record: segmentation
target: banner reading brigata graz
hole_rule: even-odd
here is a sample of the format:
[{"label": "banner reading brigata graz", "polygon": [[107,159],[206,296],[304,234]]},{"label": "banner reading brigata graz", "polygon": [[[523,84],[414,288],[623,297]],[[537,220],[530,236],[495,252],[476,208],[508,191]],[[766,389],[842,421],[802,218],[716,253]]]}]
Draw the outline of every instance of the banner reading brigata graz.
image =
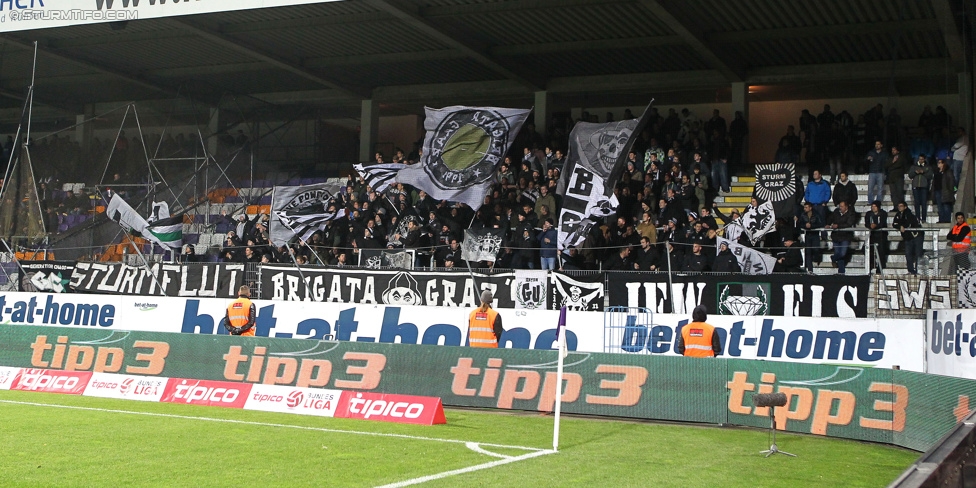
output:
[{"label": "banner reading brigata graz", "polygon": [[[737,317],[712,315],[708,321],[717,328],[725,357],[880,367],[898,366],[907,370],[922,371],[922,320],[811,318],[783,317]],[[257,300],[256,336],[318,340],[329,336],[343,341],[465,346],[471,308],[292,302]],[[11,293],[0,295],[0,323],[31,325],[66,326],[149,332],[178,332],[206,335],[227,335],[221,323],[231,300],[110,295],[54,295]],[[568,350],[636,354],[675,355],[674,343],[690,316],[673,314],[654,314],[653,326],[637,325],[605,329],[606,316],[600,312],[569,311],[567,321]],[[559,311],[498,309],[504,324],[501,348],[552,349]],[[623,316],[614,323],[624,324],[629,321]]]},{"label": "banner reading brigata graz", "polygon": [[926,313],[925,344],[926,372],[934,374],[976,379],[976,310],[970,309],[951,309],[949,310],[931,310]]},{"label": "banner reading brigata graz", "polygon": [[741,274],[721,275],[671,275],[670,283],[666,273],[618,273],[609,278],[607,291],[610,306],[646,307],[654,313],[690,313],[697,304],[704,304],[711,314],[748,316],[759,315],[829,317],[866,317],[870,280],[870,276],[829,276],[777,274],[758,276]]},{"label": "banner reading brigata graz", "polygon": [[[93,329],[28,327],[0,325],[0,366],[54,370],[47,373],[55,382],[58,370],[67,376],[79,372],[111,373],[278,385],[283,387],[360,390],[366,392],[432,396],[442,398],[445,405],[538,411],[552,411],[556,388],[556,351],[464,348],[398,344],[314,341],[131,332]],[[970,399],[976,397],[976,381],[889,369],[782,363],[778,362],[570,352],[566,359],[562,410],[569,413],[766,427],[769,422],[767,409],[753,407],[752,394],[778,391],[788,396],[788,407],[776,410],[777,427],[790,431],[889,443],[925,451],[969,411]]]},{"label": "banner reading brigata graz", "polygon": [[244,284],[245,273],[243,264],[202,263],[185,265],[156,263],[147,268],[143,266],[131,266],[121,263],[77,262],[71,275],[70,285],[74,291],[84,293],[113,294],[227,298],[236,297],[239,287]]},{"label": "banner reading brigata graz", "polygon": [[544,272],[504,272],[491,274],[471,273],[459,270],[451,272],[439,272],[408,270],[394,271],[316,267],[302,267],[301,272],[292,266],[271,264],[260,267],[262,298],[273,300],[399,305],[415,305],[457,307],[471,307],[479,305],[481,291],[490,290],[494,297],[493,307],[534,310],[567,308],[571,310],[603,310],[603,275],[599,273],[578,273],[573,276],[552,272],[547,283]]},{"label": "banner reading brigata graz", "polygon": [[123,21],[252,9],[260,8],[319,3],[335,0],[201,0],[191,1],[135,0],[0,0],[0,32],[7,32],[74,25]]}]

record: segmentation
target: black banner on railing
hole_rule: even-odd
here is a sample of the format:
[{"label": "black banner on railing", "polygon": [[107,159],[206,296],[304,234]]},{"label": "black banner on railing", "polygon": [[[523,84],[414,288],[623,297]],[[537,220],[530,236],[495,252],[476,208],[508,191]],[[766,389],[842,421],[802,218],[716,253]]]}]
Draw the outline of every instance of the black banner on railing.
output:
[{"label": "black banner on railing", "polygon": [[70,292],[69,284],[75,264],[71,261],[20,261],[19,266],[21,272],[18,290],[24,292],[38,292],[61,293]]},{"label": "black banner on railing", "polygon": [[385,304],[392,305],[413,305],[463,307],[473,307],[478,305],[481,292],[486,289],[494,292],[494,307],[514,308],[512,285],[515,273],[502,273],[490,275],[475,273],[474,277],[466,272],[391,271],[313,267],[302,267],[301,272],[292,266],[264,265],[261,269],[262,298],[274,300]]},{"label": "black banner on railing", "polygon": [[752,276],[743,274],[727,275],[672,275],[669,294],[669,282],[667,273],[615,273],[608,280],[608,297],[610,306],[648,307],[654,313],[690,313],[697,304],[704,304],[710,314],[750,316],[757,315],[844,317],[866,317],[870,280],[870,276],[852,276],[776,275]]},{"label": "black banner on railing", "polygon": [[71,275],[71,285],[75,291],[87,293],[114,293],[132,295],[151,295],[164,296],[233,298],[237,296],[238,289],[245,281],[244,264],[154,264],[147,268],[143,266],[131,266],[120,263],[77,262]]}]

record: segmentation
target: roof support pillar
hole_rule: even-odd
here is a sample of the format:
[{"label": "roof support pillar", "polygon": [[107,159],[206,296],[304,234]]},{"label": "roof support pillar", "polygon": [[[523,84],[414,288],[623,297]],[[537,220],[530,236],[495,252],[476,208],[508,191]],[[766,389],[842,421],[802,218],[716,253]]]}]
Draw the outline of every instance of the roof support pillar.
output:
[{"label": "roof support pillar", "polygon": [[[551,118],[551,110],[550,108],[551,96],[548,91],[536,91],[534,99],[534,123],[536,131],[544,136],[548,134],[547,126],[548,122]],[[548,136],[544,144],[548,144]]]},{"label": "roof support pillar", "polygon": [[367,162],[373,160],[374,148],[378,135],[379,115],[379,106],[378,101],[371,99],[361,101],[360,140],[360,153],[359,162]]},{"label": "roof support pillar", "polygon": [[[731,82],[732,118],[729,123],[735,120],[735,116],[737,112],[741,112],[744,120],[749,121],[749,105],[748,101],[749,85],[743,82]],[[740,163],[748,161],[748,136],[743,138],[740,145],[737,140],[732,140],[730,148],[730,156],[729,160],[730,166],[736,167]]]}]

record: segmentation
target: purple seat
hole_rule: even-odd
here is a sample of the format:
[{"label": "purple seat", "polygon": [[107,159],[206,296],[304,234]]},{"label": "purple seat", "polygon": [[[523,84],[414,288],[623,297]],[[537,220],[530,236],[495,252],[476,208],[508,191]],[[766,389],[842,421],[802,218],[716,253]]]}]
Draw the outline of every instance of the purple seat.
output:
[{"label": "purple seat", "polygon": [[292,178],[288,180],[287,179],[286,185],[291,186],[296,186],[300,184],[301,182],[302,181],[298,178]]},{"label": "purple seat", "polygon": [[70,214],[66,216],[65,221],[66,226],[70,228],[78,223],[78,215],[74,215]]},{"label": "purple seat", "polygon": [[59,233],[67,231],[69,227],[66,223],[62,223],[58,225],[58,229],[57,230]]},{"label": "purple seat", "polygon": [[195,214],[193,218],[193,222],[196,223],[204,223],[206,220],[206,216],[202,214]]},{"label": "purple seat", "polygon": [[260,198],[258,202],[258,205],[270,205],[274,202],[272,196],[265,196],[261,198]]},{"label": "purple seat", "polygon": [[235,204],[239,203],[243,203],[243,199],[239,196],[231,196],[226,198],[223,203]]},{"label": "purple seat", "polygon": [[312,178],[303,178],[300,180],[300,184],[303,186],[314,184],[314,182]]},{"label": "purple seat", "polygon": [[215,232],[219,234],[225,234],[233,230],[233,225],[229,223],[225,223],[221,222],[215,226]]},{"label": "purple seat", "polygon": [[199,234],[184,234],[183,237],[183,243],[186,244],[198,244],[199,242]]}]

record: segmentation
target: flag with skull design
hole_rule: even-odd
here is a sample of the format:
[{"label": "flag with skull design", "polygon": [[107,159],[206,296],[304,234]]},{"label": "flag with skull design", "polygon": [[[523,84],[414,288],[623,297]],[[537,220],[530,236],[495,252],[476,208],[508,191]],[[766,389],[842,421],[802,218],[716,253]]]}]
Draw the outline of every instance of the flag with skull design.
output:
[{"label": "flag with skull design", "polygon": [[571,132],[567,160],[556,191],[563,197],[563,206],[559,217],[558,230],[559,249],[580,245],[597,221],[614,213],[619,202],[614,194],[614,188],[622,174],[627,156],[637,137],[643,129],[651,104],[649,104],[640,118],[606,123],[578,122]]}]

